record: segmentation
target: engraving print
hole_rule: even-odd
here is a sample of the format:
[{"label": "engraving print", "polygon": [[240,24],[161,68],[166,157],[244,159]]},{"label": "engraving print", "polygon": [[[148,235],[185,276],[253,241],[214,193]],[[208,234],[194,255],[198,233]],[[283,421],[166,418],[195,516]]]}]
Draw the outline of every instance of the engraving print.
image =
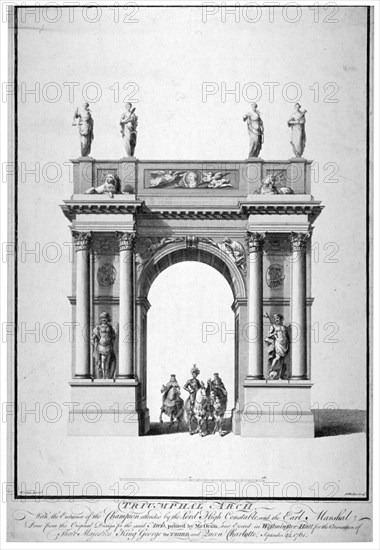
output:
[{"label": "engraving print", "polygon": [[8,158],[3,161],[2,262],[8,299],[2,302],[2,337],[5,350],[1,435],[4,440],[3,496],[7,527],[1,534],[5,547],[33,543],[48,547],[134,545],[235,547],[240,544],[305,548],[308,544],[363,548],[375,538],[377,489],[373,481],[378,436],[378,390],[375,386],[377,317],[373,297],[378,254],[374,230],[379,214],[374,198],[378,180],[376,157],[378,134],[375,41],[380,7],[374,1],[310,3],[182,2],[75,3],[16,2],[3,10],[5,68],[9,69],[2,92]]}]

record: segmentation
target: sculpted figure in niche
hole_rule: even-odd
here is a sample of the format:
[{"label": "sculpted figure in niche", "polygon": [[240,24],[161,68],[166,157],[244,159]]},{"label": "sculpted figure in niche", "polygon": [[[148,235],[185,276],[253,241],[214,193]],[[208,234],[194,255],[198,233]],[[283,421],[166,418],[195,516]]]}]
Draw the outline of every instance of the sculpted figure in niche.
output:
[{"label": "sculpted figure in niche", "polygon": [[269,315],[265,314],[271,323],[267,337],[265,341],[268,345],[268,379],[274,380],[287,378],[286,373],[286,368],[285,359],[289,351],[290,341],[288,331],[283,322],[283,315],[278,313],[274,315],[274,320],[272,321]]},{"label": "sculpted figure in niche", "polygon": [[116,336],[115,332],[110,322],[110,317],[108,313],[104,312],[100,316],[100,324],[95,327],[93,331],[92,337],[93,355],[95,362],[96,373],[98,378],[114,379],[116,374],[116,359],[114,351],[114,343]]}]

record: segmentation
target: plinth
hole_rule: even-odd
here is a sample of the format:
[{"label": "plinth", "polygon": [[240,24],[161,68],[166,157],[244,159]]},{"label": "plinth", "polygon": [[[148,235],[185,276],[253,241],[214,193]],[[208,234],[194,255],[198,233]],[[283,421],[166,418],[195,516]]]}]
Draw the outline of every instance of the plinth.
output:
[{"label": "plinth", "polygon": [[149,409],[142,410],[138,408],[139,398],[139,383],[135,380],[117,380],[98,379],[93,381],[89,380],[74,380],[70,382],[71,390],[71,401],[68,422],[68,435],[79,436],[141,436],[149,430]]},{"label": "plinth", "polygon": [[243,437],[299,438],[306,437],[314,437],[314,416],[310,408],[311,404],[311,391],[312,383],[308,381],[289,381],[285,380],[271,381],[245,379],[244,386],[245,403],[244,410],[240,412],[241,433]]}]

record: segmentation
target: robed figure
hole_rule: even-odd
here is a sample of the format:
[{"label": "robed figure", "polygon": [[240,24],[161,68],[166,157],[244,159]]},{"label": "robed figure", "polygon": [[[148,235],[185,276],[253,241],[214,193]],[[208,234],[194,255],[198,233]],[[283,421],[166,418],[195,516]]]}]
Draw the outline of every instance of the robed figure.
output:
[{"label": "robed figure", "polygon": [[168,383],[163,385],[161,389],[162,397],[162,403],[160,413],[160,422],[162,422],[162,415],[165,414],[170,417],[171,424],[176,420],[178,420],[178,428],[180,422],[182,419],[184,411],[184,402],[180,395],[180,387],[176,379],[176,375],[172,374]]},{"label": "robed figure", "polygon": [[85,157],[90,155],[92,142],[94,138],[94,123],[89,106],[89,105],[86,101],[81,108],[77,108],[74,114],[72,126],[78,125],[79,131],[81,149],[81,156]]},{"label": "robed figure", "polygon": [[[286,378],[286,368],[285,359],[289,351],[290,341],[287,328],[283,323],[283,316],[280,314],[275,314],[274,319],[270,326],[267,338],[264,340],[268,345],[268,371],[269,369],[268,378],[271,379],[282,379]],[[270,319],[269,314],[268,317]]]},{"label": "robed figure", "polygon": [[247,122],[247,126],[249,137],[249,153],[248,157],[252,158],[256,158],[259,156],[262,146],[264,142],[264,126],[259,112],[257,109],[257,103],[251,104],[252,110],[243,117],[243,121]]},{"label": "robed figure", "polygon": [[122,136],[127,157],[133,157],[134,155],[137,139],[137,132],[138,118],[135,112],[135,108],[132,108],[132,103],[125,103],[125,110],[122,114],[120,120],[120,131]]},{"label": "robed figure", "polygon": [[291,130],[291,143],[294,154],[296,158],[302,157],[305,148],[306,142],[306,137],[305,126],[306,120],[305,118],[306,110],[301,110],[301,105],[298,103],[296,103],[294,112],[292,114],[287,123]]},{"label": "robed figure", "polygon": [[162,395],[162,402],[164,403],[166,398],[167,398],[169,392],[173,387],[180,395],[180,386],[176,379],[176,374],[171,374],[170,379],[167,384],[163,384],[161,391]]}]

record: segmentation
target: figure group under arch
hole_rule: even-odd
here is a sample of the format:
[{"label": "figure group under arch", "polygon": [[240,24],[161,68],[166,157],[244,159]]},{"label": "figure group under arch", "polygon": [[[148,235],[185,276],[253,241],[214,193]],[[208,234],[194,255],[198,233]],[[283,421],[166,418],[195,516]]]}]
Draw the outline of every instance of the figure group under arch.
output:
[{"label": "figure group under arch", "polygon": [[[175,374],[172,374],[168,383],[162,386],[161,390],[162,394],[162,403],[160,417],[160,422],[162,422],[162,415],[165,414],[170,417],[170,424],[177,420],[177,429],[186,414],[189,431],[190,436],[197,433],[202,436],[208,435],[208,421],[211,419],[214,423],[213,435],[218,431],[219,435],[224,435],[222,423],[226,410],[228,394],[224,384],[218,373],[214,373],[213,379],[209,378],[206,384],[198,379],[200,371],[194,364],[191,373],[191,378],[187,381],[183,387],[190,395],[185,402],[181,397],[181,389]],[[204,423],[206,427],[205,432],[203,428]]]}]

